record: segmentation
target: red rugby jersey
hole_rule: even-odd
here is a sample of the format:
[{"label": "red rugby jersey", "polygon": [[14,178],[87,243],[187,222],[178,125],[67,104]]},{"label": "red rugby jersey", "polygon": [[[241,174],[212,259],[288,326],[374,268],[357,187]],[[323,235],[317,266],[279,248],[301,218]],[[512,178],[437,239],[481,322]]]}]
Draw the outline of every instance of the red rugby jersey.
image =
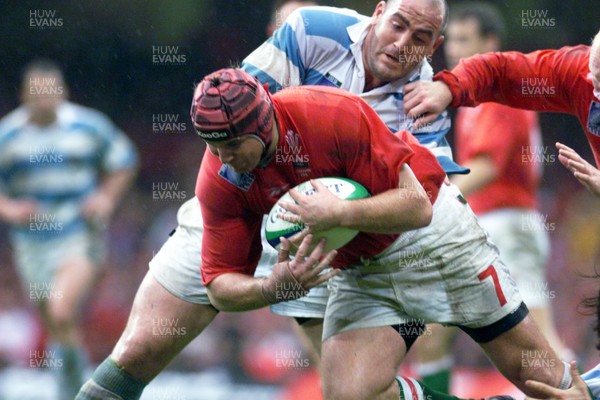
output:
[{"label": "red rugby jersey", "polygon": [[475,108],[464,107],[459,109],[455,123],[456,152],[459,163],[464,165],[477,156],[485,155],[491,159],[498,172],[497,178],[479,190],[470,194],[467,199],[475,214],[481,214],[495,209],[508,207],[533,209],[537,206],[536,193],[540,177],[542,165],[548,157],[554,158],[546,146],[542,146],[537,114],[530,111],[520,110],[493,103],[484,103]]},{"label": "red rugby jersey", "polygon": [[[222,273],[232,272],[253,275],[262,251],[260,232],[262,218],[285,192],[300,183],[313,178],[332,176],[346,177],[362,184],[373,195],[398,187],[399,170],[407,162],[434,201],[445,174],[435,158],[426,148],[416,145],[414,150],[397,135],[393,135],[372,109],[359,97],[335,88],[303,86],[279,91],[273,98],[280,135],[276,153],[265,168],[257,168],[248,174],[237,174],[208,151],[204,154],[196,185],[196,194],[201,204],[204,226],[202,245],[202,276],[205,286]],[[371,257],[379,253],[392,243],[398,235],[362,233],[340,250],[332,266],[340,267],[353,264],[363,257]],[[413,163],[415,150],[418,154],[418,162]]]}]

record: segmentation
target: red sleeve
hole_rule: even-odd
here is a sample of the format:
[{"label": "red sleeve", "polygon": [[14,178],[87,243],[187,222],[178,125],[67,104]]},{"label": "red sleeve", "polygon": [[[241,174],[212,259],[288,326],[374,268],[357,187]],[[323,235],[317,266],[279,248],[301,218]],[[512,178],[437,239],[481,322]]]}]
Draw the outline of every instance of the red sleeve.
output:
[{"label": "red sleeve", "polygon": [[483,109],[474,126],[475,134],[469,136],[470,144],[469,158],[473,158],[480,155],[485,155],[491,158],[500,174],[504,174],[512,160],[516,150],[524,143],[528,143],[530,123],[527,115],[528,111],[519,110],[492,103],[482,105]]},{"label": "red sleeve", "polygon": [[513,107],[543,112],[548,111],[576,114],[575,103],[571,97],[576,95],[575,87],[579,76],[587,73],[589,54],[589,46],[566,47],[558,50],[542,50],[526,54],[515,52],[500,52],[477,55],[463,60],[450,72],[446,70],[437,74],[433,79],[442,81],[449,87],[453,96],[452,107],[465,106],[475,106],[483,102],[497,102]]},{"label": "red sleeve", "polygon": [[243,206],[244,200],[234,187],[217,174],[221,164],[216,157],[207,151],[204,156],[200,170],[196,187],[196,194],[200,202],[204,229],[201,246],[202,250],[202,264],[201,268],[203,285],[207,285],[220,274],[234,272],[252,276],[255,270],[262,251],[260,232],[262,216],[245,210]]}]

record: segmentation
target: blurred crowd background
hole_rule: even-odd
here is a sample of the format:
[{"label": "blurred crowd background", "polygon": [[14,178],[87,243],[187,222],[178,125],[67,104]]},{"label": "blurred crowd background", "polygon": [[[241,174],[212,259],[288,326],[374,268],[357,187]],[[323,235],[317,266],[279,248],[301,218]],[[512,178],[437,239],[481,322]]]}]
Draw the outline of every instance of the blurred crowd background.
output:
[{"label": "blurred crowd background", "polygon": [[[209,72],[238,63],[266,39],[265,28],[270,18],[272,0],[235,1],[231,0],[130,0],[125,2],[68,0],[57,2],[4,2],[0,3],[2,49],[0,87],[0,116],[17,107],[21,68],[35,57],[55,59],[63,68],[73,101],[106,112],[133,140],[141,153],[141,168],[137,180],[124,199],[109,229],[110,255],[101,284],[91,295],[85,316],[86,338],[92,362],[100,362],[110,352],[125,324],[134,295],[152,257],[176,225],[175,214],[179,205],[194,195],[194,183],[205,145],[195,134],[188,117],[193,85]],[[545,165],[541,202],[552,243],[552,256],[548,266],[548,294],[554,307],[558,331],[570,347],[576,351],[584,367],[599,362],[592,328],[596,320],[578,305],[582,298],[597,293],[598,282],[585,277],[600,267],[600,201],[589,196],[552,156]],[[303,367],[289,368],[280,363],[284,358],[311,358],[294,336],[288,320],[263,310],[249,313],[221,315],[169,368],[184,371],[218,371],[235,382],[255,382],[278,385],[292,385],[311,371],[312,360]],[[504,48],[525,51],[587,43],[600,27],[600,2],[596,0],[497,0],[509,28]],[[0,225],[0,302],[0,368],[28,367],[30,351],[43,347],[45,337],[28,295],[18,284],[6,238],[7,226]],[[592,156],[578,122],[570,116],[541,114],[543,137],[549,154],[555,154],[553,142],[560,141],[571,146],[591,162]],[[468,351],[473,344],[463,338],[456,344],[459,366],[474,368],[489,367],[480,351]],[[526,27],[521,23],[524,10],[539,10],[556,21],[551,27]],[[377,1],[323,0],[321,4],[352,8],[370,16]],[[53,27],[31,27],[30,12],[47,9],[49,17],[62,22]],[[438,51],[432,60],[435,71],[444,68],[443,51]],[[449,0],[450,8],[457,1]]]}]

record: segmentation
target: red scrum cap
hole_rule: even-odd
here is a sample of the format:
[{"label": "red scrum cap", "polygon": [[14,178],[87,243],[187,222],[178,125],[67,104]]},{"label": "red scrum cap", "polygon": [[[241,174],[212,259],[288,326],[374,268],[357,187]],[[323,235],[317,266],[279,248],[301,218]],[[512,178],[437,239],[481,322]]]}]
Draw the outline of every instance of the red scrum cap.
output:
[{"label": "red scrum cap", "polygon": [[191,110],[191,118],[198,135],[203,139],[210,142],[219,142],[246,135],[253,135],[261,141],[266,150],[271,141],[271,134],[273,123],[273,108],[270,95],[256,78],[239,69],[222,69],[206,76],[195,90]]}]

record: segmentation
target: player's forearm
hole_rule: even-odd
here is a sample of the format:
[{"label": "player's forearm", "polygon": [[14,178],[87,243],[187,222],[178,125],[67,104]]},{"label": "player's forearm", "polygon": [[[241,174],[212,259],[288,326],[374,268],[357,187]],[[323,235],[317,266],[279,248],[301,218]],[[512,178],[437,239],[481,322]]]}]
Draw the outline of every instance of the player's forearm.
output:
[{"label": "player's forearm", "polygon": [[463,195],[467,196],[483,188],[496,179],[498,172],[492,160],[486,156],[479,156],[467,163],[463,164],[463,165],[471,170],[470,174],[462,175],[453,175],[452,182],[459,188]]},{"label": "player's forearm", "polygon": [[427,226],[431,222],[432,212],[432,206],[424,191],[416,191],[405,189],[394,189],[376,196],[362,200],[347,201],[343,203],[340,226],[365,232],[380,233],[399,233]]},{"label": "player's forearm", "polygon": [[443,71],[435,75],[433,80],[442,82],[448,86],[452,95],[451,107],[467,106],[472,107],[484,102],[495,102],[513,107],[537,111],[550,111],[569,112],[558,92],[561,90],[560,82],[555,79],[556,73],[552,65],[553,54],[542,56],[537,52],[526,54],[515,52],[496,52],[475,55],[460,61],[458,65],[451,71]]},{"label": "player's forearm", "polygon": [[207,288],[209,297],[213,306],[221,311],[232,312],[236,312],[252,310],[264,307],[270,305],[262,293],[262,288],[263,278],[256,278],[237,273],[227,273],[219,276],[210,283]]},{"label": "player's forearm", "polygon": [[340,226],[365,232],[380,233],[398,233],[427,226],[431,221],[433,211],[429,198],[425,191],[409,167],[405,163],[399,174],[399,187],[366,199],[347,201],[343,201],[340,213]]}]

